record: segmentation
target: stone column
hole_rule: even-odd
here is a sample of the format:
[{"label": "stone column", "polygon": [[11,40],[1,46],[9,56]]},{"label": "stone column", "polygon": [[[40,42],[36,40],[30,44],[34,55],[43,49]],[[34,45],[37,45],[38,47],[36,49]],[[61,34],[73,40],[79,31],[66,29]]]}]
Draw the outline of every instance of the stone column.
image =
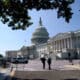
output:
[{"label": "stone column", "polygon": [[60,50],[62,50],[62,43],[60,39]]},{"label": "stone column", "polygon": [[60,49],[60,39],[58,42],[59,46],[59,51]]},{"label": "stone column", "polygon": [[65,42],[64,44],[65,39],[63,39],[63,48],[65,48]]},{"label": "stone column", "polygon": [[65,48],[67,48],[67,39],[65,39]]},{"label": "stone column", "polygon": [[67,37],[67,48],[69,48],[69,39]]},{"label": "stone column", "polygon": [[62,40],[60,40],[61,50],[62,48]]},{"label": "stone column", "polygon": [[56,51],[57,49],[57,41],[55,41],[56,43]]},{"label": "stone column", "polygon": [[70,38],[70,47],[72,50],[72,38]]},{"label": "stone column", "polygon": [[56,40],[54,43],[55,47],[54,45],[54,49],[56,52]]},{"label": "stone column", "polygon": [[64,47],[66,50],[66,39],[64,39]]},{"label": "stone column", "polygon": [[57,50],[59,50],[59,41],[57,41]]},{"label": "stone column", "polygon": [[62,50],[63,48],[63,38],[61,42],[62,44]]},{"label": "stone column", "polygon": [[71,39],[67,38],[67,48],[70,48],[70,40]]},{"label": "stone column", "polygon": [[78,37],[76,37],[76,46],[78,49]]},{"label": "stone column", "polygon": [[65,39],[67,40],[67,48],[69,49],[71,45],[70,43],[70,39],[69,38]]},{"label": "stone column", "polygon": [[52,44],[52,48],[54,52],[54,42],[50,43]]},{"label": "stone column", "polygon": [[56,51],[57,49],[57,40],[56,42]]}]

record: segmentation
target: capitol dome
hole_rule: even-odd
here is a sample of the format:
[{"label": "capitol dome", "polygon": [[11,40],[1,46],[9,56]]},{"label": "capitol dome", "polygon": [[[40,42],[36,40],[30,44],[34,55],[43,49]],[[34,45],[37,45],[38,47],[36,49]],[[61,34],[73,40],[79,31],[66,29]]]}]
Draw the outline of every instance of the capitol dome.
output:
[{"label": "capitol dome", "polygon": [[37,27],[34,33],[32,35],[32,40],[31,38],[32,43],[37,44],[39,44],[46,43],[49,38],[49,35],[45,27],[43,27],[42,22],[40,17],[39,25],[38,29]]}]

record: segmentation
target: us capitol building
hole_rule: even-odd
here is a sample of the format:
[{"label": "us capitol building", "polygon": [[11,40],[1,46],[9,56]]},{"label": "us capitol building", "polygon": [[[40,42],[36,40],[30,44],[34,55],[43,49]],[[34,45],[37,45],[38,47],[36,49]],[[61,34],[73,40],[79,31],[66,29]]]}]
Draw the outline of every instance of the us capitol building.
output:
[{"label": "us capitol building", "polygon": [[21,49],[17,50],[6,51],[6,56],[7,58],[11,58],[20,56],[27,57],[30,59],[34,59],[39,58],[42,53],[44,53],[46,55],[50,53],[52,53],[52,58],[55,59],[68,59],[69,57],[68,53],[70,53],[70,57],[74,59],[80,59],[80,30],[74,31],[63,33],[59,33],[56,35],[50,38],[49,35],[49,34],[46,29],[47,28],[43,27],[42,21],[40,17],[39,25],[36,29],[35,32],[33,32],[31,40],[33,44],[30,46],[23,46]]}]

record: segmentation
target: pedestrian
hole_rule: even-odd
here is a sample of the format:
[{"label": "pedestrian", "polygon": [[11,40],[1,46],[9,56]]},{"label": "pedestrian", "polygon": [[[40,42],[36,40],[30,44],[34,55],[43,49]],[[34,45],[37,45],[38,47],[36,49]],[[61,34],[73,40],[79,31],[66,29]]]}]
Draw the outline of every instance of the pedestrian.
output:
[{"label": "pedestrian", "polygon": [[51,70],[51,64],[52,62],[51,53],[49,53],[47,61],[48,65],[48,69]]},{"label": "pedestrian", "polygon": [[11,66],[11,73],[13,70],[13,66]]},{"label": "pedestrian", "polygon": [[71,53],[68,53],[69,62],[73,65],[73,61],[71,55]]},{"label": "pedestrian", "polygon": [[42,52],[41,57],[40,59],[43,65],[43,69],[45,69],[45,63],[46,59],[44,53],[43,54]]}]

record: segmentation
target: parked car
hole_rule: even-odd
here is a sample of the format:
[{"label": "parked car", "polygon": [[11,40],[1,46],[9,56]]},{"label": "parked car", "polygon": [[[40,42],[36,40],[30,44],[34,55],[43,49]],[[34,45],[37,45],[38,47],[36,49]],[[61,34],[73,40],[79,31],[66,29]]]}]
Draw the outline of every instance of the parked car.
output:
[{"label": "parked car", "polygon": [[28,63],[28,59],[23,57],[24,58],[21,57],[19,58],[17,58],[17,62],[20,63]]},{"label": "parked car", "polygon": [[28,59],[23,57],[18,57],[20,58],[13,58],[11,59],[11,63],[17,63],[15,64],[22,63],[28,63]]},{"label": "parked car", "polygon": [[11,58],[11,63],[17,63],[17,58]]}]

